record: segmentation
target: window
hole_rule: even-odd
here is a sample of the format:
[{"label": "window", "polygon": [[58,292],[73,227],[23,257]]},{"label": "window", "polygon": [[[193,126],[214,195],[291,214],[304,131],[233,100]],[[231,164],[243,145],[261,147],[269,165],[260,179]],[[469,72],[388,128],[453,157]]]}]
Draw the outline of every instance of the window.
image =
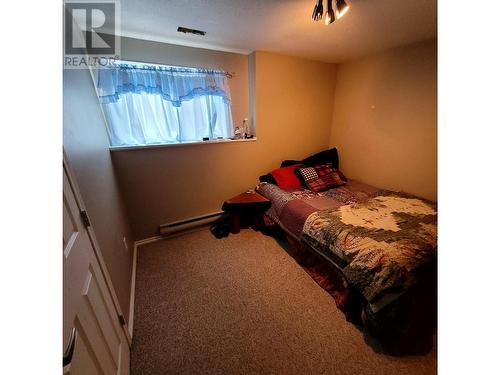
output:
[{"label": "window", "polygon": [[97,86],[99,98],[108,123],[112,146],[121,146],[163,144],[201,141],[205,138],[212,139],[226,139],[231,137],[233,128],[232,123],[230,92],[226,75],[223,71],[119,62],[109,67],[99,69]]}]

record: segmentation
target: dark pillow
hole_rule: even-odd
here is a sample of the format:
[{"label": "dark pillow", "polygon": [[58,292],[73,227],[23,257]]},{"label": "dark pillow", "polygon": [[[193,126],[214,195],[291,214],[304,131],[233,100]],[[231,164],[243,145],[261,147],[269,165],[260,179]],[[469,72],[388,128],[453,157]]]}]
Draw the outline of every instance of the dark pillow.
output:
[{"label": "dark pillow", "polygon": [[268,174],[260,176],[259,179],[260,182],[265,182],[277,185],[277,183],[275,179],[274,178],[271,173],[268,173]]},{"label": "dark pillow", "polygon": [[300,163],[310,166],[313,165],[324,164],[331,163],[334,168],[338,169],[339,163],[338,153],[336,147],[328,150],[322,151],[313,155],[312,155],[301,161],[291,160],[286,160],[281,163],[281,167],[285,167]]},{"label": "dark pillow", "polygon": [[280,166],[281,168],[290,166],[300,164],[302,163],[302,161],[292,160],[283,160]]},{"label": "dark pillow", "polygon": [[307,165],[312,165],[332,163],[333,168],[339,168],[339,162],[338,153],[336,147],[328,150],[322,151],[311,156],[310,156],[303,160],[303,163]]}]

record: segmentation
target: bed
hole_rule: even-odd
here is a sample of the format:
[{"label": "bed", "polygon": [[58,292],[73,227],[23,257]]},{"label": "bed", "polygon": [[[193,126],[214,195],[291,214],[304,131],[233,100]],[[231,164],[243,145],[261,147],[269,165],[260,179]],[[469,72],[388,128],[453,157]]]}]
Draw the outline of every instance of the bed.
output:
[{"label": "bed", "polygon": [[409,194],[381,189],[348,178],[344,185],[316,193],[306,189],[283,189],[272,183],[262,182],[257,186],[257,191],[273,203],[264,216],[265,225],[271,227],[278,227],[285,232],[298,260],[315,281],[334,297],[338,307],[345,313],[348,321],[361,322],[373,333],[389,337],[409,335],[409,332],[422,331],[422,324],[428,328],[435,312],[434,305],[436,286],[437,240],[437,208],[435,203]]}]

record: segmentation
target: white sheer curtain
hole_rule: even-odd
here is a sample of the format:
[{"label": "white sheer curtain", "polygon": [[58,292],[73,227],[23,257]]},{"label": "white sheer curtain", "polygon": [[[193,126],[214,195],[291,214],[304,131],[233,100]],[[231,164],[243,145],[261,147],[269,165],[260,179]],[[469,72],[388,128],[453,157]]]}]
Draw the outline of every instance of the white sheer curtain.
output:
[{"label": "white sheer curtain", "polygon": [[170,143],[178,143],[188,141],[200,141],[206,137],[211,139],[228,138],[232,135],[232,119],[230,107],[220,96],[199,96],[187,101],[182,102],[181,107],[176,107],[169,101],[163,99],[160,95],[144,93],[131,93],[122,94],[120,100],[113,103],[103,104],[103,108],[107,118],[111,136],[111,142],[112,146],[139,145]]},{"label": "white sheer curtain", "polygon": [[229,138],[232,134],[232,125],[231,106],[229,89],[223,72],[186,68],[160,68],[142,65],[140,67],[123,64],[99,71],[98,88],[100,101],[107,119],[113,146],[160,144],[167,143],[178,143],[192,141],[200,141],[204,138],[214,139],[221,138]]}]

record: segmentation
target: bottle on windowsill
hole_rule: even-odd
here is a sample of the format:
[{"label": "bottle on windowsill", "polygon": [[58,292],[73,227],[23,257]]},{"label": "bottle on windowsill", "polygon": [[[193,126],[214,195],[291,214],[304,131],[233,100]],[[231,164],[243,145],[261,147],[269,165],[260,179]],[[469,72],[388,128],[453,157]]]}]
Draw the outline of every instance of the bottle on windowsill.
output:
[{"label": "bottle on windowsill", "polygon": [[243,132],[243,137],[244,139],[248,139],[251,138],[250,132],[248,124],[248,119],[244,117],[242,126]]},{"label": "bottle on windowsill", "polygon": [[242,129],[239,128],[241,127],[236,126],[234,130],[234,135],[232,139],[242,139],[243,137]]}]

